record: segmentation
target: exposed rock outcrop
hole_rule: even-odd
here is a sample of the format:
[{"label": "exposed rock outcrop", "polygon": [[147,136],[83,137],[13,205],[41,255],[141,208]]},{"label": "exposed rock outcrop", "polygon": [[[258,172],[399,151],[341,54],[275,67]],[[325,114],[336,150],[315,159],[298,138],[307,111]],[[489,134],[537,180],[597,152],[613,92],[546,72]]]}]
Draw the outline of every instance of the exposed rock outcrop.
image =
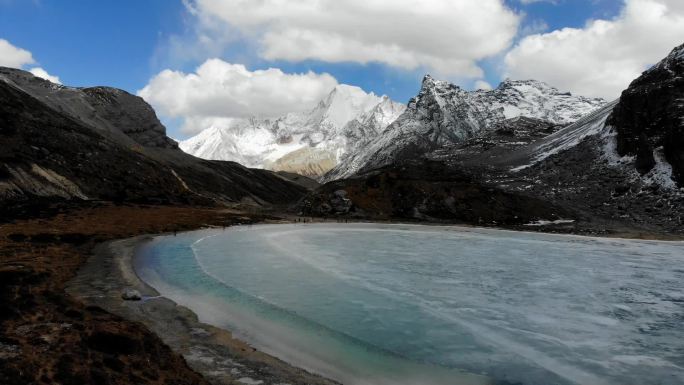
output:
[{"label": "exposed rock outcrop", "polygon": [[617,150],[620,155],[636,156],[635,166],[640,173],[645,174],[658,165],[658,151],[662,151],[665,159],[672,168],[673,175],[679,186],[684,186],[684,44],[673,50],[666,58],[634,80],[622,95],[607,123],[617,130]]},{"label": "exposed rock outcrop", "polygon": [[469,223],[487,225],[520,225],[540,220],[575,219],[577,214],[542,200],[485,186],[472,176],[449,167],[441,162],[427,161],[415,161],[382,168],[354,178],[329,182],[308,196],[301,202],[299,207],[303,214],[328,216],[335,215],[348,215],[374,219],[425,220]]},{"label": "exposed rock outcrop", "polygon": [[142,299],[142,297],[139,291],[134,289],[129,288],[125,288],[127,289],[124,289],[121,295],[122,300],[133,301],[138,301]]}]

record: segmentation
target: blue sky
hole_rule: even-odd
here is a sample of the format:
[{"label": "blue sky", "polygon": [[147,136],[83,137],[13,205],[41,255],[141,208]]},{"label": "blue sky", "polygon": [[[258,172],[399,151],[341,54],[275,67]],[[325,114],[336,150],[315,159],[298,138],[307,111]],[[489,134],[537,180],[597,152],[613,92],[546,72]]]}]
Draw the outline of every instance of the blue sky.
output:
[{"label": "blue sky", "polygon": [[[16,46],[29,50],[41,66],[58,75],[64,84],[79,86],[108,85],[134,92],[142,88],[153,75],[174,63],[179,70],[191,71],[204,60],[190,59],[183,63],[155,56],[170,35],[181,35],[185,30],[186,8],[180,0],[133,0],[101,1],[79,0],[0,0],[0,36]],[[286,72],[300,72],[310,70],[330,73],[342,83],[357,85],[366,90],[389,95],[396,100],[405,102],[417,92],[423,75],[422,71],[403,71],[376,64],[363,65],[352,63],[341,64],[307,60],[299,63],[280,61],[255,60],[251,69],[277,67]],[[527,13],[526,21],[543,20],[551,29],[581,26],[591,17],[614,16],[619,11],[621,2],[617,0],[569,0],[554,4],[540,2],[524,5],[516,0],[506,2],[513,8]],[[243,52],[236,51],[225,53],[224,58],[231,61]],[[492,71],[487,78],[494,85],[500,80],[500,76]]]},{"label": "blue sky", "polygon": [[[516,15],[518,21],[509,44],[492,54],[476,56],[468,60],[485,72],[479,77],[466,70],[441,73],[427,62],[420,62],[415,66],[396,65],[390,61],[385,62],[345,59],[332,60],[309,53],[294,60],[286,54],[266,55],[251,34],[252,25],[234,27],[229,17],[222,19],[217,6],[208,11],[190,1],[186,4],[180,0],[119,0],[115,1],[57,0],[0,0],[0,37],[16,47],[29,51],[35,62],[29,66],[38,66],[59,77],[62,83],[75,86],[109,85],[134,93],[146,86],[150,80],[165,69],[190,73],[211,57],[217,57],[228,63],[244,64],[249,71],[274,67],[287,74],[311,71],[330,74],[340,83],[356,85],[368,92],[387,95],[403,103],[416,94],[424,72],[436,72],[443,78],[456,82],[466,88],[473,88],[476,81],[485,81],[494,86],[507,75],[528,75],[529,63],[543,62],[544,50],[526,51],[521,41],[532,35],[538,36],[550,46],[581,45],[565,39],[561,44],[553,44],[552,32],[569,26],[587,34],[592,33],[586,22],[595,19],[602,19],[629,28],[629,16],[624,16],[625,3],[649,2],[675,4],[677,0],[559,0],[552,1],[486,0],[492,2],[506,1],[503,6]],[[667,53],[662,51],[678,42],[678,36],[666,42],[647,59],[636,58],[630,73],[624,75],[627,80],[643,69],[644,65]],[[176,131],[187,115],[167,110],[161,117]],[[216,12],[211,16],[224,22],[226,28],[204,25],[196,12]],[[198,35],[213,41],[211,49],[188,47],[197,46]],[[620,87],[609,88],[597,89],[596,94],[616,92]],[[605,44],[614,46],[619,37],[607,36]],[[591,94],[594,90],[587,87],[573,90]],[[559,83],[549,71],[546,81]],[[568,82],[554,85],[570,87],[579,82]],[[588,56],[600,52],[602,47],[596,47]],[[572,75],[577,70],[569,67],[566,72]],[[467,46],[481,44],[476,39]],[[487,24],[488,20],[484,19],[476,22]],[[453,36],[437,36],[448,40]],[[655,20],[655,25],[667,22]],[[603,59],[591,57],[598,63]]]},{"label": "blue sky", "polygon": [[60,77],[65,84],[77,86],[108,85],[134,92],[144,86],[151,76],[159,70],[151,62],[156,46],[161,43],[166,35],[182,32],[184,7],[180,1],[154,0],[135,1],[41,0],[34,1],[20,0],[0,0],[0,36],[18,47],[29,50],[40,65]]}]

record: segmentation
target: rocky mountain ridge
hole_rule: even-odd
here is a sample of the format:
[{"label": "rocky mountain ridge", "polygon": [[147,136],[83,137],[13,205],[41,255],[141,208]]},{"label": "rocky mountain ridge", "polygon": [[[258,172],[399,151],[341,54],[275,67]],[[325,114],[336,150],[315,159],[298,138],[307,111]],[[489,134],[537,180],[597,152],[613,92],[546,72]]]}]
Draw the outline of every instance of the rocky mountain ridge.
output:
[{"label": "rocky mountain ridge", "polygon": [[132,145],[136,144],[148,147],[169,148],[178,148],[177,143],[166,136],[166,129],[157,118],[153,109],[139,97],[119,89],[108,87],[88,87],[84,88],[70,87],[50,82],[25,71],[9,68],[0,68],[0,80],[34,97],[53,109],[73,117],[83,124],[104,135],[121,142],[125,142]]},{"label": "rocky mountain ridge", "polygon": [[605,100],[572,95],[566,92],[561,92],[545,83],[533,80],[516,81],[506,80],[493,90],[467,91],[457,86],[444,81],[436,80],[427,74],[423,80],[420,92],[408,104],[407,110],[381,134],[347,158],[326,175],[322,180],[327,181],[348,177],[360,171],[381,167],[402,159],[413,158],[446,146],[463,142],[494,130],[505,121],[522,117],[542,120],[554,125],[566,125],[595,110],[605,104]]}]

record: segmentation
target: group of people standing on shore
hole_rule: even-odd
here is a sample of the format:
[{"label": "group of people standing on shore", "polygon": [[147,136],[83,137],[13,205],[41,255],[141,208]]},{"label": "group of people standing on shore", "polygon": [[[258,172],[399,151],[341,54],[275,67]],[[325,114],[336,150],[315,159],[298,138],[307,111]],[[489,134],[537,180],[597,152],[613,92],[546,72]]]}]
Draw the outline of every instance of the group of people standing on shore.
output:
[{"label": "group of people standing on shore", "polygon": [[[312,223],[314,222],[314,218],[309,218],[303,217],[305,218],[295,218],[295,223]],[[338,223],[348,223],[349,220],[345,218],[339,218],[335,221]],[[323,221],[325,221],[325,218],[323,218]]]}]

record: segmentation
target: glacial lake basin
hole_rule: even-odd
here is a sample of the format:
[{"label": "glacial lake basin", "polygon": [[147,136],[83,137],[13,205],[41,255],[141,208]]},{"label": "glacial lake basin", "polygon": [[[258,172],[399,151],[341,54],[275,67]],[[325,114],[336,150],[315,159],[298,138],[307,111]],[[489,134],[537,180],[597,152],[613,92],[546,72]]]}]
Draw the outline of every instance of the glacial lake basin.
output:
[{"label": "glacial lake basin", "polygon": [[204,230],[156,237],[139,249],[133,262],[137,275],[161,294],[196,313],[201,321],[230,330],[238,338],[289,363],[349,385],[422,384],[585,385],[679,385],[684,384],[684,242],[671,242],[598,238],[461,227],[390,224],[268,224]]}]

